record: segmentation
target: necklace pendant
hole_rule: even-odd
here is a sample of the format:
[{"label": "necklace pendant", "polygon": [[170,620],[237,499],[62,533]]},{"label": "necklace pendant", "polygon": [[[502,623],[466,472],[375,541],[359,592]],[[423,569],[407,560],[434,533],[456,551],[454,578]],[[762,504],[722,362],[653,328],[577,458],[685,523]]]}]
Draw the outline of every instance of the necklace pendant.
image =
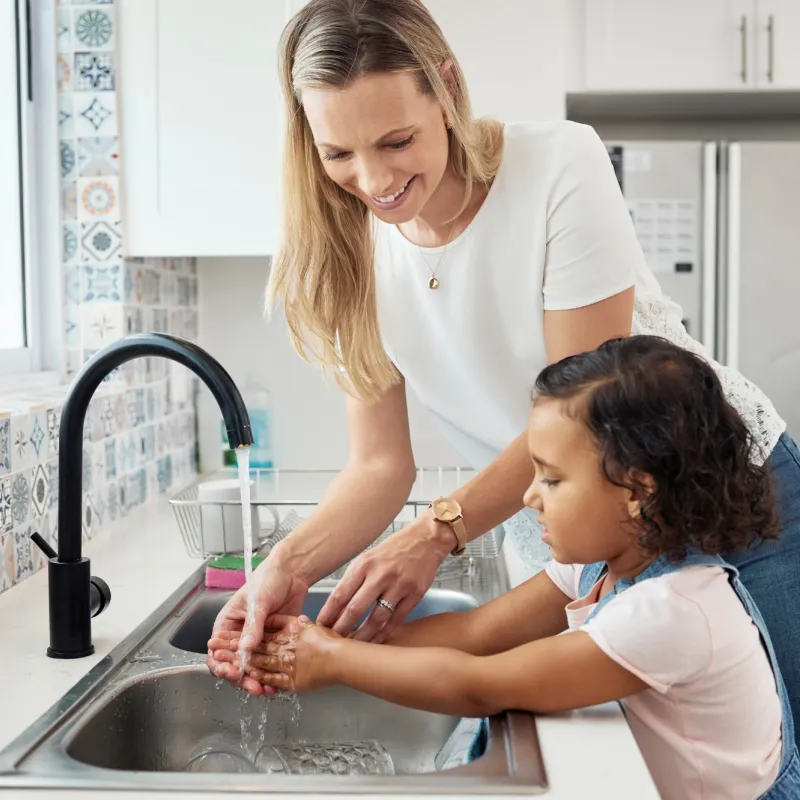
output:
[{"label": "necklace pendant", "polygon": [[434,276],[433,275],[429,281],[429,287],[431,290],[435,290],[439,288],[439,283],[438,279]]}]

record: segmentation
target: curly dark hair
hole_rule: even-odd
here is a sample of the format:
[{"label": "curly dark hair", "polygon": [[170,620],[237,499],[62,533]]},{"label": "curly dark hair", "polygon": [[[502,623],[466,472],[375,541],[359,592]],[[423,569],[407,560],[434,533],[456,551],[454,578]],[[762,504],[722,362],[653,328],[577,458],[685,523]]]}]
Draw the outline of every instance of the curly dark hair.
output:
[{"label": "curly dark hair", "polygon": [[[585,424],[597,446],[604,476],[615,485],[630,489],[641,502],[638,536],[641,546],[649,552],[663,552],[672,562],[684,559],[689,546],[708,554],[723,554],[743,549],[767,539],[777,539],[778,522],[772,485],[768,469],[754,462],[757,445],[737,411],[728,403],[716,373],[704,359],[657,336],[635,336],[607,341],[596,350],[566,358],[545,368],[537,378],[533,397],[572,400],[568,412]],[[638,476],[649,475],[656,485],[652,492]]]}]

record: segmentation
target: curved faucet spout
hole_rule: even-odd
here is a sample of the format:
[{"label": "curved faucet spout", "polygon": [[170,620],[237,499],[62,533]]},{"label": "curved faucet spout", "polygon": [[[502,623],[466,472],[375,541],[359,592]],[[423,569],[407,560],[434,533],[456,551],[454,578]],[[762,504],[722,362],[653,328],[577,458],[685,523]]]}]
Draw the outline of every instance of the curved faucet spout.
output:
[{"label": "curved faucet spout", "polygon": [[80,657],[92,653],[90,622],[91,614],[89,560],[82,557],[82,515],[83,429],[88,406],[98,386],[108,374],[127,361],[140,357],[162,357],[184,365],[197,374],[210,389],[220,407],[232,449],[253,445],[250,421],[243,399],[229,374],[209,353],[191,342],[167,334],[145,333],[131,335],[114,342],[98,352],[86,363],[74,379],[63,407],[59,435],[59,492],[57,557],[49,560],[50,626],[51,645],[47,654],[61,658]]}]

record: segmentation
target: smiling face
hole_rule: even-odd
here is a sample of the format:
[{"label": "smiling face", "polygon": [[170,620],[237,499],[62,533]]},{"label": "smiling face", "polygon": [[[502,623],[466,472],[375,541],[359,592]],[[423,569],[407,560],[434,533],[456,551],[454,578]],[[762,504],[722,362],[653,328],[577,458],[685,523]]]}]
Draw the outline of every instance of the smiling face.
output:
[{"label": "smiling face", "polygon": [[631,524],[631,491],[614,485],[605,478],[595,446],[585,426],[566,413],[565,401],[539,398],[531,414],[528,432],[528,444],[535,471],[534,479],[524,496],[525,505],[538,511],[539,521],[546,529],[542,540],[551,547],[554,560],[563,563],[587,564],[617,558],[636,545]]},{"label": "smiling face", "polygon": [[435,95],[423,93],[414,74],[406,73],[385,73],[359,78],[343,89],[308,89],[302,92],[303,107],[327,175],[345,190],[359,198],[382,220],[391,224],[401,224],[418,216],[439,186],[448,164],[448,138],[442,108]]}]

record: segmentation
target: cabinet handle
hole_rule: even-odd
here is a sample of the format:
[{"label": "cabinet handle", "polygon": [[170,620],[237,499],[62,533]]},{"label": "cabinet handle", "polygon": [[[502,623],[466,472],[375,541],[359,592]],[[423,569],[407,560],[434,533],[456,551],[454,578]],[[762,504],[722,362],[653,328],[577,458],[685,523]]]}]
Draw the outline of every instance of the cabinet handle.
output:
[{"label": "cabinet handle", "polygon": [[770,83],[774,82],[774,15],[769,15],[767,24],[768,42],[768,61],[767,78]]},{"label": "cabinet handle", "polygon": [[739,28],[740,32],[741,68],[740,76],[743,83],[747,83],[747,16],[742,14]]}]

